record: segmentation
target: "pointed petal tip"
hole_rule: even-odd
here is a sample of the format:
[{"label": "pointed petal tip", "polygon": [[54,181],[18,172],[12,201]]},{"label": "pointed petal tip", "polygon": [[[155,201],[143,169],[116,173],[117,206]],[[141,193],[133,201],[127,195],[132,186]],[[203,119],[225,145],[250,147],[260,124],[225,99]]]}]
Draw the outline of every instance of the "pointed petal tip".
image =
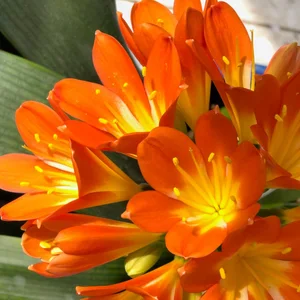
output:
[{"label": "pointed petal tip", "polygon": [[184,274],[185,275],[186,272],[184,266],[183,266],[178,269],[177,270],[178,273],[181,278]]},{"label": "pointed petal tip", "polygon": [[121,216],[123,219],[130,219],[130,212],[128,211],[126,211],[122,213]]}]

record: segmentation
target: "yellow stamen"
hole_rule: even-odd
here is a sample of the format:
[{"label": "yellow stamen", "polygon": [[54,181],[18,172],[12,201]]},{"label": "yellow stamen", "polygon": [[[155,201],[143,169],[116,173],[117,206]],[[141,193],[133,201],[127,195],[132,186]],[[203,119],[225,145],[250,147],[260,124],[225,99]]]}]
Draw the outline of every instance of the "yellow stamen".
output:
[{"label": "yellow stamen", "polygon": [[212,154],[211,152],[208,158],[208,162],[211,162],[213,159],[215,155],[216,154],[212,152]]},{"label": "yellow stamen", "polygon": [[100,92],[100,89],[96,89],[95,91],[96,95],[100,94],[101,90]]},{"label": "yellow stamen", "polygon": [[178,188],[176,187],[174,187],[173,190],[174,194],[178,197],[180,196],[180,192]]},{"label": "yellow stamen", "polygon": [[252,52],[252,58],[251,75],[251,90],[254,91],[255,87],[255,62],[254,45],[254,32],[253,30],[249,31],[251,32],[251,36]]},{"label": "yellow stamen", "polygon": [[173,157],[172,159],[174,166],[178,166],[179,165],[179,161],[177,157]]},{"label": "yellow stamen", "polygon": [[28,182],[20,182],[20,186],[25,187],[29,186],[31,184]]},{"label": "yellow stamen", "polygon": [[54,140],[58,140],[58,135],[57,134],[53,134],[53,138]]},{"label": "yellow stamen", "polygon": [[292,248],[290,247],[286,247],[288,248],[283,249],[281,253],[283,254],[287,254],[291,252],[292,250]]},{"label": "yellow stamen", "polygon": [[287,72],[287,74],[288,80],[292,75],[292,73],[291,72]]},{"label": "yellow stamen", "polygon": [[53,145],[54,144],[50,143],[49,142],[48,147],[51,151],[52,150],[54,149]]},{"label": "yellow stamen", "polygon": [[222,280],[226,279],[226,274],[224,268],[220,268],[219,271],[221,279],[224,279]]},{"label": "yellow stamen", "polygon": [[284,104],[282,108],[281,115],[282,119],[286,117],[285,116],[287,115],[287,106],[285,105]]},{"label": "yellow stamen", "polygon": [[232,162],[231,158],[227,156],[224,156],[224,160],[229,164],[233,163]]},{"label": "yellow stamen", "polygon": [[35,170],[40,173],[43,173],[43,169],[39,166],[34,166]]},{"label": "yellow stamen", "polygon": [[38,133],[36,133],[35,132],[34,137],[37,143],[38,142],[39,143],[41,141]]},{"label": "yellow stamen", "polygon": [[98,121],[102,124],[108,124],[108,120],[107,120],[103,118],[99,118]]},{"label": "yellow stamen", "polygon": [[277,114],[273,117],[279,122],[283,122],[283,121],[282,117]]},{"label": "yellow stamen", "polygon": [[58,255],[64,252],[58,247],[54,247],[51,251],[51,255]]},{"label": "yellow stamen", "polygon": [[149,100],[153,100],[157,94],[157,91],[155,90],[151,92],[149,96]]},{"label": "yellow stamen", "polygon": [[145,77],[146,76],[146,72],[147,70],[146,66],[143,66],[142,69],[142,76]]},{"label": "yellow stamen", "polygon": [[39,244],[40,247],[44,249],[48,249],[52,248],[52,245],[49,243],[45,241],[41,241]]},{"label": "yellow stamen", "polygon": [[222,57],[223,62],[227,65],[231,64],[230,63],[229,59],[225,56]]},{"label": "yellow stamen", "polygon": [[186,222],[187,218],[186,220],[186,217],[182,217],[182,222]]},{"label": "yellow stamen", "polygon": [[157,22],[160,26],[163,26],[164,24],[164,20],[160,18],[159,19],[158,17]]},{"label": "yellow stamen", "polygon": [[126,82],[123,84],[123,88],[129,87],[127,86],[129,85],[128,82]]}]

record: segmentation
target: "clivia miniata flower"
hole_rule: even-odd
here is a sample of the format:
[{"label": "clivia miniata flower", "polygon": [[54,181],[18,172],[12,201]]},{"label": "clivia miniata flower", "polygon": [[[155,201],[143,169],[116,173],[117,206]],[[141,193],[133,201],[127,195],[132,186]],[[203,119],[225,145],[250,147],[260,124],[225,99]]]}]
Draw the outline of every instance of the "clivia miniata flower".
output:
[{"label": "clivia miniata flower", "polygon": [[123,217],[130,219],[141,228],[151,232],[167,232],[166,239],[166,244],[169,250],[176,255],[187,257],[201,257],[209,254],[219,246],[230,232],[247,225],[257,213],[259,209],[258,200],[262,193],[265,185],[265,169],[263,160],[255,147],[247,141],[238,145],[236,132],[231,122],[219,113],[217,109],[201,116],[198,121],[195,133],[196,145],[186,135],[174,129],[162,127],[153,130],[145,140],[138,146],[138,161],[144,177],[155,190],[140,193],[131,198]]}]

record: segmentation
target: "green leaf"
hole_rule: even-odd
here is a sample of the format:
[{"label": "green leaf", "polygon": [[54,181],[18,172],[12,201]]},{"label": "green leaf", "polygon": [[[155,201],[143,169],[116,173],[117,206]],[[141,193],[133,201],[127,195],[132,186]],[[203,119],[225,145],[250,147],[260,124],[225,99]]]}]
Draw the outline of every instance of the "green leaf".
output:
[{"label": "green leaf", "polygon": [[278,190],[272,189],[271,189],[264,193],[264,194],[259,201],[261,205],[261,209],[271,209],[282,208],[287,205],[287,203],[294,201],[296,201],[299,197],[300,199],[300,191],[296,190],[276,189]]},{"label": "green leaf", "polygon": [[6,236],[0,236],[0,299],[15,300],[43,300],[66,299],[66,300],[79,299],[75,291],[75,286],[80,285],[84,286],[93,285],[106,285],[122,281],[128,279],[124,267],[124,259],[120,259],[105,265],[80,274],[64,278],[59,278],[55,279],[45,278],[26,269],[29,265],[38,261],[23,254],[20,244],[20,239]]},{"label": "green leaf", "polygon": [[66,0],[32,0],[28,1],[20,0],[0,0],[0,30],[23,56],[68,77],[74,77],[81,79],[95,81],[99,81],[93,67],[91,53],[94,38],[94,34],[97,29],[110,34],[121,40],[122,40],[117,24],[116,15],[115,1],[111,0],[86,0],[82,1]]},{"label": "green leaf", "polygon": [[46,98],[49,92],[53,87],[54,83],[63,77],[45,68],[13,55],[0,51],[0,104],[1,108],[0,113],[0,155],[12,152],[22,152],[21,146],[23,143],[19,135],[14,122],[14,115],[15,111],[24,100],[36,100],[47,103]]}]

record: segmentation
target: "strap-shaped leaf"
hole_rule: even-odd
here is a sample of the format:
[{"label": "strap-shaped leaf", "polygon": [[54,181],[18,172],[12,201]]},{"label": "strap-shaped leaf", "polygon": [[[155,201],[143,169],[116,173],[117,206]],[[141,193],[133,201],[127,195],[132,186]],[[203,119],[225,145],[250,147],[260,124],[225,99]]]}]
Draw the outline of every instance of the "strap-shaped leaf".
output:
[{"label": "strap-shaped leaf", "polygon": [[71,300],[80,298],[76,296],[75,285],[107,285],[128,279],[124,269],[124,259],[120,259],[105,265],[80,274],[69,277],[55,279],[45,278],[32,272],[27,270],[27,266],[38,261],[26,256],[22,251],[19,238],[4,236],[0,236],[0,299],[21,300],[45,300],[66,299]]},{"label": "strap-shaped leaf", "polygon": [[46,98],[49,92],[53,87],[54,83],[63,77],[45,68],[13,55],[0,51],[0,117],[0,155],[12,152],[22,152],[22,141],[17,131],[14,120],[14,115],[15,111],[24,100],[36,100],[46,103]]},{"label": "strap-shaped leaf", "polygon": [[87,80],[95,81],[99,80],[93,68],[91,54],[95,30],[99,29],[120,39],[120,35],[116,19],[115,0],[86,0],[82,1],[66,0],[32,0],[28,1],[20,0],[0,0],[0,30],[24,57],[40,64],[68,77],[74,77]]}]

